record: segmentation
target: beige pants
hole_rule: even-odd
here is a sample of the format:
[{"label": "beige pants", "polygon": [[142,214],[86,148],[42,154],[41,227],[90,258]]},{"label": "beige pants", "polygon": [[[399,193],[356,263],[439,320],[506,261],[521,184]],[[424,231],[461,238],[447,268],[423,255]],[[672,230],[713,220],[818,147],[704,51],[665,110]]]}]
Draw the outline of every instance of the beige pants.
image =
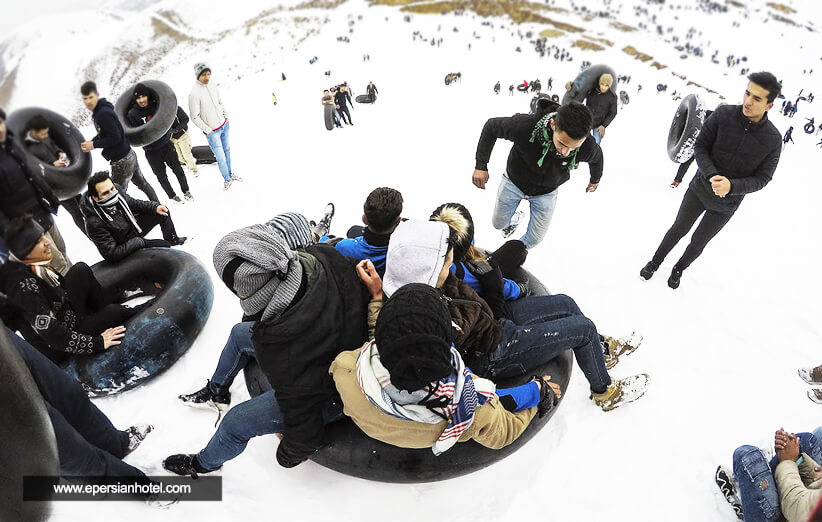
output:
[{"label": "beige pants", "polygon": [[66,254],[66,246],[63,238],[55,223],[45,234],[52,246],[52,259],[50,266],[56,271],[65,276],[68,271],[73,265]]},{"label": "beige pants", "polygon": [[194,173],[198,173],[196,161],[192,153],[192,149],[190,139],[188,132],[185,132],[180,138],[176,139],[172,138],[171,141],[174,145],[178,158],[181,163],[185,163],[188,168]]}]

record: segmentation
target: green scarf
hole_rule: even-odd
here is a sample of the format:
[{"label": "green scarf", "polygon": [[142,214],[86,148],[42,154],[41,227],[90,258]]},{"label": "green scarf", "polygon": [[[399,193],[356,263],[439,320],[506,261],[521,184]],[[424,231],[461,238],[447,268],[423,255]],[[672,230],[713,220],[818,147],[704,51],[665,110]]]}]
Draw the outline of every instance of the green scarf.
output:
[{"label": "green scarf", "polygon": [[[536,164],[540,167],[543,165],[544,159],[549,152],[558,157],[565,157],[558,154],[553,142],[553,131],[550,127],[549,123],[557,113],[553,112],[545,115],[539,120],[534,128],[529,142],[532,143],[538,138],[543,148],[542,155]],[[579,149],[575,149],[568,157],[570,160],[569,170],[576,169],[576,156]]]}]

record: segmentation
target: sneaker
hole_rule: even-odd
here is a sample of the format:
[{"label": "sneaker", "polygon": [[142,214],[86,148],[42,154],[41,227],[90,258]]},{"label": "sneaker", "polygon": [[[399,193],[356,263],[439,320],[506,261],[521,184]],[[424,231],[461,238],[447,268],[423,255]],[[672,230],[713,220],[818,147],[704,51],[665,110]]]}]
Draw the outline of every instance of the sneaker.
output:
[{"label": "sneaker", "polygon": [[620,356],[625,355],[626,356],[634,352],[639,346],[643,339],[642,335],[636,332],[632,332],[631,334],[625,337],[618,339],[603,335],[601,341],[606,367],[610,371],[618,362]]},{"label": "sneaker", "polygon": [[677,188],[680,183],[680,182],[677,181],[675,179],[670,185],[671,188]]},{"label": "sneaker", "polygon": [[174,246],[180,246],[186,244],[186,243],[191,241],[191,238],[183,236],[183,237],[178,236],[170,241],[171,245]]},{"label": "sneaker", "polygon": [[224,186],[223,184],[224,190],[228,190],[232,184],[232,180],[227,180],[229,181],[224,181]]},{"label": "sneaker", "polygon": [[126,430],[129,438],[128,448],[126,454],[127,455],[136,450],[149,433],[153,430],[153,426],[150,424],[139,424],[130,427]]},{"label": "sneaker", "polygon": [[172,200],[177,203],[181,203],[180,204],[184,203],[183,199],[182,199],[177,195],[176,195],[172,197]]},{"label": "sneaker", "polygon": [[743,520],[743,511],[737,491],[736,485],[730,475],[722,466],[718,466],[715,472],[715,481],[720,490],[727,501],[730,504],[739,520]]},{"label": "sneaker", "polygon": [[680,280],[682,275],[682,271],[676,268],[673,268],[671,274],[668,279],[667,284],[672,289],[677,289],[680,285]]},{"label": "sneaker", "polygon": [[231,173],[230,176],[230,180],[239,182],[243,181],[243,178],[240,177],[233,173]]},{"label": "sneaker", "polygon": [[176,454],[168,457],[163,461],[163,465],[164,469],[181,476],[189,476],[194,479],[197,479],[199,474],[205,474],[217,470],[210,470],[202,467],[197,460],[196,454]]},{"label": "sneaker", "polygon": [[645,266],[640,272],[640,277],[644,280],[649,280],[657,270],[659,268],[659,264],[658,264],[652,260],[648,262]]},{"label": "sneaker", "polygon": [[199,170],[197,168],[194,168],[190,169],[192,173],[193,173],[195,177],[198,177],[199,175]]},{"label": "sneaker", "polygon": [[316,236],[317,241],[323,236],[327,236],[330,230],[330,225],[335,212],[335,207],[333,203],[329,202],[325,207],[323,216],[317,224],[313,227],[312,231]]},{"label": "sneaker", "polygon": [[194,198],[190,191],[188,191],[184,193],[184,199],[187,201],[193,201],[194,199]]},{"label": "sneaker", "polygon": [[227,410],[230,405],[231,399],[231,395],[229,391],[222,394],[214,394],[211,390],[209,379],[206,386],[199,390],[191,394],[181,395],[178,398],[188,405],[197,408],[214,409],[218,411]]},{"label": "sneaker", "polygon": [[646,374],[638,374],[629,377],[613,381],[606,391],[600,394],[592,394],[591,397],[594,401],[602,410],[607,412],[634,401],[641,397],[645,393],[650,377]]},{"label": "sneaker", "polygon": [[798,371],[799,376],[808,384],[822,384],[822,365],[812,368],[800,368]]},{"label": "sneaker", "polygon": [[810,400],[818,404],[822,404],[822,389],[815,388],[810,390],[809,390],[807,394]]},{"label": "sneaker", "polygon": [[508,225],[502,229],[502,233],[505,238],[509,237],[515,232],[518,225],[523,215],[523,211],[517,211],[511,218]]}]

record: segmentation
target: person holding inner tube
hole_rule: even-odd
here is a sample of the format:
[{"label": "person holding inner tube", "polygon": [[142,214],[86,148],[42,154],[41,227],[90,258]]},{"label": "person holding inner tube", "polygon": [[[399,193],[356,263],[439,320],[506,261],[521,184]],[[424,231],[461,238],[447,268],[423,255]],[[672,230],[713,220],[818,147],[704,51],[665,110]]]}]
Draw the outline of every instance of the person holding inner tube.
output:
[{"label": "person holding inner tube", "polygon": [[[695,155],[692,155],[691,157],[680,165],[673,181],[670,185],[671,188],[677,188],[679,184],[683,181],[684,176],[692,163],[693,163],[695,159]],[[713,114],[713,110],[706,110],[705,116],[706,120]]]},{"label": "person holding inner tube", "polygon": [[594,192],[597,188],[603,172],[603,154],[595,140],[586,140],[592,127],[592,114],[586,106],[575,101],[562,106],[549,100],[540,100],[539,111],[534,114],[517,114],[511,117],[490,118],[484,125],[476,150],[476,163],[471,182],[478,188],[484,189],[489,179],[488,164],[496,140],[501,138],[514,142],[508,157],[506,171],[502,176],[492,217],[492,225],[507,237],[514,233],[522,214],[516,210],[521,200],[526,199],[530,205],[530,216],[527,231],[520,239],[529,250],[543,240],[554,212],[559,186],[570,179],[570,172],[583,162],[590,163],[590,179],[585,192]]},{"label": "person holding inner tube", "polygon": [[[27,151],[44,163],[52,165],[59,168],[68,167],[70,163],[70,158],[53,141],[49,136],[50,124],[44,116],[39,114],[34,116],[27,122],[26,129],[25,144]],[[68,211],[78,228],[85,234],[85,221],[78,205],[82,196],[78,195],[61,201],[61,205]]]},{"label": "person holding inner tube", "polygon": [[[106,261],[115,263],[141,248],[152,247],[167,247],[183,245],[189,238],[178,236],[167,207],[155,201],[144,201],[133,198],[114,184],[107,171],[101,171],[93,174],[88,182],[88,190],[81,201],[81,208],[85,216],[88,235]],[[163,239],[145,239],[145,235],[159,224],[162,231]]]},{"label": "person holding inner tube", "polygon": [[14,218],[6,227],[5,232],[11,256],[0,268],[0,280],[3,290],[16,310],[9,322],[35,347],[57,363],[71,354],[91,354],[101,352],[119,344],[125,333],[124,322],[139,311],[139,307],[129,308],[113,303],[111,292],[103,288],[85,263],[77,263],[63,276],[51,268],[52,251],[51,242],[39,224],[30,215]]},{"label": "person holding inner tube", "polygon": [[[166,171],[166,165],[168,165],[177,178],[184,195],[185,201],[192,201],[193,197],[189,189],[186,177],[174,148],[170,140],[172,129],[156,141],[143,147],[145,157],[167,196],[175,202],[182,203],[183,199],[177,195],[169,182]],[[134,103],[127,113],[127,118],[133,126],[145,125],[151,120],[158,108],[159,102],[153,92],[141,83],[137,83],[133,93]],[[177,107],[177,120],[182,109]]]},{"label": "person holding inner tube", "polygon": [[353,108],[353,103],[350,94],[347,90],[345,84],[338,86],[337,92],[334,96],[335,107],[339,111],[342,121],[348,125],[353,126],[353,122],[349,111],[347,103],[352,103]]},{"label": "person holding inner tube", "polygon": [[649,280],[660,266],[666,256],[702,215],[701,220],[683,254],[673,267],[667,283],[673,290],[679,287],[682,274],[700,255],[709,241],[727,224],[747,194],[763,189],[771,180],[778,164],[781,152],[782,136],[767,116],[781,90],[781,85],[774,75],[768,72],[757,72],[748,76],[749,81],[741,105],[726,105],[718,107],[705,122],[694,146],[696,162],[699,168],[687,190],[673,225],[667,232],[652,258],[639,273],[642,279]]},{"label": "person holding inner tube", "polygon": [[189,110],[191,121],[205,134],[209,145],[217,160],[219,170],[224,180],[224,190],[228,189],[234,181],[243,181],[240,177],[234,174],[232,170],[229,139],[229,122],[227,112],[216,84],[211,82],[211,68],[203,62],[198,62],[194,67],[196,80],[189,95]]},{"label": "person holding inner tube", "polygon": [[585,99],[585,103],[591,111],[593,117],[592,128],[592,135],[597,144],[600,144],[605,134],[605,129],[613,120],[617,114],[617,97],[611,89],[613,82],[613,78],[611,74],[605,73],[599,77],[598,85],[593,88],[587,95]]},{"label": "person holding inner tube", "polygon": [[322,101],[322,105],[327,105],[333,107],[333,113],[334,121],[336,128],[342,128],[340,117],[339,113],[335,105],[334,98],[328,89],[323,91]]},{"label": "person holding inner tube", "polygon": [[142,173],[135,153],[126,139],[124,130],[115,112],[114,107],[105,97],[100,99],[95,82],[87,81],[81,87],[82,100],[87,109],[91,111],[97,134],[92,140],[81,143],[81,148],[85,153],[97,148],[101,148],[103,157],[110,162],[111,167],[112,179],[125,193],[131,181],[152,201],[159,201],[157,195],[150,183],[146,180]]},{"label": "person holding inner tube", "polygon": [[[12,219],[25,215],[30,214],[45,231],[51,245],[53,245],[52,254],[53,258],[52,265],[60,274],[66,274],[72,265],[66,254],[66,245],[52,215],[56,214],[59,202],[41,176],[31,174],[22,153],[15,145],[12,134],[5,125],[6,113],[0,108],[0,231],[4,230]],[[8,237],[4,242],[9,243]]]},{"label": "person holding inner tube", "polygon": [[[493,380],[524,375],[530,370],[543,365],[566,350],[573,350],[578,363],[589,383],[593,402],[605,412],[639,399],[647,389],[648,375],[640,374],[613,381],[608,373],[601,339],[593,322],[582,314],[574,300],[565,295],[529,296],[508,303],[507,315],[497,321],[488,304],[449,270],[454,258],[454,246],[458,244],[457,233],[445,223],[436,221],[406,221],[399,225],[392,236],[387,257],[387,269],[381,290],[390,298],[397,289],[409,283],[424,283],[440,289],[446,299],[457,333],[454,337],[454,345],[473,372]],[[614,366],[620,355],[626,355],[635,350],[636,346],[620,345],[609,354]],[[369,288],[378,284],[376,271],[360,274]],[[372,312],[376,313],[382,301],[374,299],[371,304]]]}]

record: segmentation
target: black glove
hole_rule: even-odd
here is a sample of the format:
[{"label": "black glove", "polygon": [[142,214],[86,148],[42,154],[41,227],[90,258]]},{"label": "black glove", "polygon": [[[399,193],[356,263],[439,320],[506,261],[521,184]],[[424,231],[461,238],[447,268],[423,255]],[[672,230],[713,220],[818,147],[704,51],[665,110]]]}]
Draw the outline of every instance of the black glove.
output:
[{"label": "black glove", "polygon": [[492,263],[488,263],[483,261],[469,261],[465,263],[468,270],[476,277],[480,284],[480,290],[479,294],[488,304],[497,320],[505,316],[506,312],[504,296],[504,281],[499,267]]},{"label": "black glove", "polygon": [[542,418],[550,412],[557,403],[558,399],[553,389],[549,386],[548,382],[543,379],[542,376],[534,376],[533,379],[540,381],[541,385],[540,392],[540,400],[537,406],[538,408],[538,418]]},{"label": "black glove", "polygon": [[529,286],[529,285],[528,281],[524,281],[522,282],[518,282],[516,283],[519,288],[520,291],[519,298],[521,298],[533,295],[533,294]]},{"label": "black glove", "polygon": [[494,260],[500,267],[503,273],[510,278],[515,271],[524,263],[527,257],[528,251],[524,244],[519,240],[509,240],[489,256],[489,261]]},{"label": "black glove", "polygon": [[171,247],[171,243],[169,241],[162,239],[144,239],[145,247],[160,247],[167,248]]}]

